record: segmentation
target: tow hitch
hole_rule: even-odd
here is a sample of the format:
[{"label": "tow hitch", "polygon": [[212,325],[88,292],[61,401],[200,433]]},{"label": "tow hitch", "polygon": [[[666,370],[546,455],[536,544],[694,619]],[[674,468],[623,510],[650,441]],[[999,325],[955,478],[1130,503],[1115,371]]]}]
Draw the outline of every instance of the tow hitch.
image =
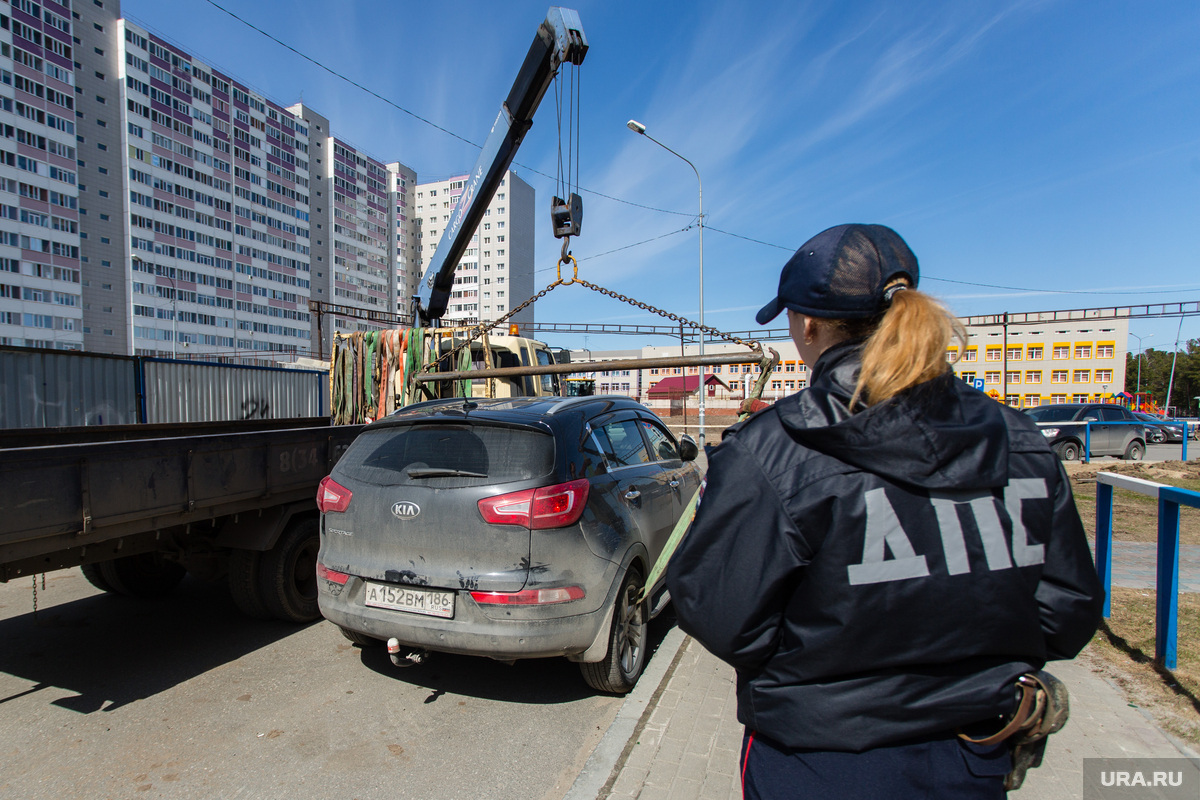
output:
[{"label": "tow hitch", "polygon": [[402,646],[398,639],[393,637],[388,640],[387,647],[390,660],[395,666],[402,667],[416,666],[426,661],[429,655],[428,651],[419,649],[413,650]]}]

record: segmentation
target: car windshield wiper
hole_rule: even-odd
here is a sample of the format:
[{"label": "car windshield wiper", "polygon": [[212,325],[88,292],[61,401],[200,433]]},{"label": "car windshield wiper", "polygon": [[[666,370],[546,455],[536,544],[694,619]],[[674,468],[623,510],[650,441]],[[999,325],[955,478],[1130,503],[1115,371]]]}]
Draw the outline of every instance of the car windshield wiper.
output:
[{"label": "car windshield wiper", "polygon": [[411,478],[454,477],[488,478],[488,474],[464,470],[437,468],[416,468],[407,471],[407,475]]}]

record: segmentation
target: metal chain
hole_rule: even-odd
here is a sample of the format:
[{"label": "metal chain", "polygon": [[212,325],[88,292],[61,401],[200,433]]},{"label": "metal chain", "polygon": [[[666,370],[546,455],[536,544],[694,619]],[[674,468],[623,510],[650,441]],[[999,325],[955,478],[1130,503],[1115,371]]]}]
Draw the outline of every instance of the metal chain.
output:
[{"label": "metal chain", "polygon": [[560,278],[536,294],[512,309],[507,313],[493,322],[475,326],[469,331],[463,343],[455,347],[446,354],[438,356],[425,364],[422,368],[421,372],[431,372],[436,365],[444,359],[450,359],[449,364],[455,364],[454,358],[464,349],[490,329],[502,326],[507,320],[550,292],[555,288],[566,283]]},{"label": "metal chain", "polygon": [[632,305],[638,308],[652,312],[676,322],[685,324],[695,329],[726,340],[732,343],[747,347],[758,353],[762,354],[762,344],[755,340],[744,341],[739,338],[710,327],[701,325],[683,317],[631,298],[625,295],[606,289],[581,278],[576,278],[572,281],[592,290]]},{"label": "metal chain", "polygon": [[[507,320],[550,292],[557,287],[576,283],[597,292],[674,321],[691,327],[696,330],[748,348],[761,356],[763,353],[762,344],[755,340],[744,341],[740,338],[723,332],[708,326],[701,325],[693,321],[614,291],[604,288],[578,277],[578,265],[574,258],[565,252],[566,241],[564,243],[564,257],[560,258],[558,265],[560,270],[558,279],[492,323],[477,325],[470,330],[465,341],[447,353],[424,365],[421,372],[430,372],[438,362],[445,358],[450,358],[451,365],[461,350],[483,335],[489,329],[502,326]],[[565,280],[561,277],[561,268],[569,259],[574,265],[574,274],[572,278]]]},{"label": "metal chain", "polygon": [[35,618],[38,610],[37,583],[37,577],[36,574],[31,576],[32,580],[33,598],[33,611]]}]

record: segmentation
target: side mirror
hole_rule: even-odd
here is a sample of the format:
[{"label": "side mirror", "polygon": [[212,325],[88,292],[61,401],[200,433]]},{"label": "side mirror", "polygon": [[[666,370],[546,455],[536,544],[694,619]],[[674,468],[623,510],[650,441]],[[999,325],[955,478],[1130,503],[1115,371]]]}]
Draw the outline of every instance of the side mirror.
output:
[{"label": "side mirror", "polygon": [[685,462],[694,461],[698,455],[698,447],[696,441],[689,435],[685,434],[680,437],[679,444],[679,448],[680,458]]}]

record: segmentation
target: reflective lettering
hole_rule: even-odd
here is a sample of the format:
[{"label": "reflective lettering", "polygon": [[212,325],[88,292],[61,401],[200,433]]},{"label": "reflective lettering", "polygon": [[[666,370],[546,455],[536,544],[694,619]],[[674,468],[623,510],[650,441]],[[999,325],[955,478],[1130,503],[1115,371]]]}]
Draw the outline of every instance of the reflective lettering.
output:
[{"label": "reflective lettering", "polygon": [[[882,488],[868,490],[865,496],[867,513],[866,530],[862,563],[848,566],[850,585],[870,584],[929,576],[926,558],[922,556],[917,556]],[[893,559],[885,559],[885,547],[892,552]]]},{"label": "reflective lettering", "polygon": [[1030,545],[1028,539],[1028,532],[1023,523],[1021,501],[1025,499],[1043,499],[1049,497],[1047,482],[1043,479],[1013,479],[1004,491],[1005,506],[1012,523],[1012,551],[1013,559],[1018,567],[1030,566],[1044,563],[1044,545],[1040,544]]}]

